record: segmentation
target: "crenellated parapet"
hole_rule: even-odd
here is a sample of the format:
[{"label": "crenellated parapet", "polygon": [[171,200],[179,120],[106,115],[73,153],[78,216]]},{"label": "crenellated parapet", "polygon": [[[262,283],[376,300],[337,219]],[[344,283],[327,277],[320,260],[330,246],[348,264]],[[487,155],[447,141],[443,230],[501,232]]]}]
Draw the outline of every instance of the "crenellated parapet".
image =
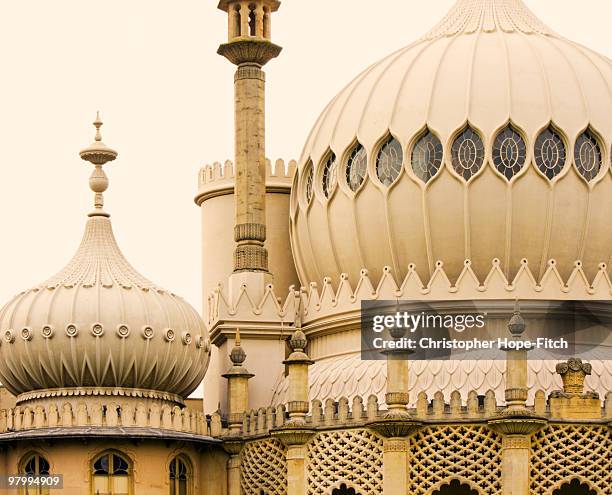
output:
[{"label": "crenellated parapet", "polygon": [[[426,424],[471,423],[485,423],[493,418],[504,417],[507,406],[499,402],[494,391],[490,389],[486,394],[480,395],[475,391],[470,391],[467,396],[458,391],[453,391],[448,399],[442,392],[437,392],[430,396],[424,392],[419,393],[415,407],[408,410],[410,419]],[[324,401],[314,400],[310,402],[309,412],[305,419],[305,424],[314,430],[343,429],[365,427],[371,422],[384,418],[388,409],[379,403],[377,396],[372,395],[368,397],[356,396],[351,400],[344,396],[336,400],[328,399]],[[254,409],[247,412],[243,418],[242,428],[238,434],[242,437],[260,437],[269,435],[273,430],[284,427],[288,420],[287,405]],[[554,402],[554,393],[547,397],[543,390],[536,392],[535,402],[526,409],[535,417],[542,417],[553,423],[572,421],[571,417],[556,414],[555,408],[550,408],[551,398]],[[612,421],[612,392],[609,392],[604,403],[599,405],[599,416],[590,420],[604,423]]]},{"label": "crenellated parapet", "polygon": [[76,402],[66,400],[55,403],[44,403],[34,406],[18,406],[14,408],[0,410],[0,439],[3,434],[49,429],[69,431],[77,428],[100,429],[117,429],[128,428],[178,432],[209,437],[222,435],[221,417],[217,414],[205,416],[202,412],[167,404],[136,402],[110,402],[106,404],[87,402]]},{"label": "crenellated parapet", "polygon": [[[235,167],[233,161],[228,160],[222,163],[218,161],[204,166],[199,170],[198,177],[198,192],[195,198],[196,204],[200,205],[208,199],[218,196],[233,194],[235,183]],[[280,158],[273,162],[269,159],[266,159],[265,169],[266,181],[266,193],[280,193],[289,194],[292,184],[294,175],[298,165],[294,159],[286,162]]]}]

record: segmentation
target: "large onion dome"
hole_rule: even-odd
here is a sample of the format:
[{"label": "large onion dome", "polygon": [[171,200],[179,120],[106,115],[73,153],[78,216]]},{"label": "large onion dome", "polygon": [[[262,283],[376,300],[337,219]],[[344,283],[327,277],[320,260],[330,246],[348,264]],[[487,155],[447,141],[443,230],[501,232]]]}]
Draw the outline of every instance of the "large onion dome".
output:
[{"label": "large onion dome", "polygon": [[89,183],[95,194],[95,209],[89,216],[81,244],[73,258],[63,270],[45,282],[19,294],[0,310],[0,382],[21,401],[40,397],[91,395],[118,395],[170,400],[180,402],[198,386],[204,377],[209,361],[209,343],[207,330],[196,310],[180,297],[155,285],[139,274],[124,257],[115,241],[109,215],[103,211],[103,193],[109,184],[101,165],[116,158],[117,153],[102,143],[99,130],[102,123],[98,118],[95,123],[98,130],[95,143],[81,152],[81,157],[96,166]]},{"label": "large onion dome", "polygon": [[347,273],[354,283],[364,267],[376,282],[386,265],[392,268],[397,280],[402,280],[413,262],[422,280],[428,280],[440,260],[451,279],[460,273],[467,258],[482,282],[496,258],[510,281],[525,258],[536,278],[542,276],[552,258],[563,277],[569,274],[579,259],[591,281],[601,263],[608,263],[612,253],[612,230],[609,218],[612,207],[612,178],[609,165],[612,136],[612,66],[609,59],[558,35],[537,19],[521,0],[460,0],[445,18],[423,38],[366,69],[335,97],[323,111],[306,142],[294,184],[291,205],[292,248],[302,284]]}]

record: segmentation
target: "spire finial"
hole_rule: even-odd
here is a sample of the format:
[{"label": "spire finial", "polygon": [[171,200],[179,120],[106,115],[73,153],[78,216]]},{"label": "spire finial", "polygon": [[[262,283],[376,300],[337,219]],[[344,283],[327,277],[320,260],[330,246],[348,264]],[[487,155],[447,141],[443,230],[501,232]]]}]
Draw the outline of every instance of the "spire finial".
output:
[{"label": "spire finial", "polygon": [[241,346],[240,329],[237,327],[235,337],[235,344],[233,348],[230,353],[230,359],[234,366],[241,366],[244,362],[246,358],[246,353]]},{"label": "spire finial", "polygon": [[100,113],[98,110],[95,121],[93,123],[96,130],[94,141],[91,145],[81,151],[80,156],[83,160],[91,163],[95,167],[89,180],[90,187],[95,194],[94,205],[94,211],[89,214],[89,216],[102,216],[109,217],[108,213],[104,212],[103,207],[104,202],[103,198],[103,194],[108,187],[108,179],[102,167],[105,164],[116,159],[118,155],[116,151],[106,146],[102,141],[100,129],[103,123],[100,117]]},{"label": "spire finial", "polygon": [[97,111],[96,118],[93,124],[95,126],[96,130],[95,141],[97,142],[101,142],[102,140],[100,129],[103,124],[103,123],[100,117],[100,113],[101,112]]}]

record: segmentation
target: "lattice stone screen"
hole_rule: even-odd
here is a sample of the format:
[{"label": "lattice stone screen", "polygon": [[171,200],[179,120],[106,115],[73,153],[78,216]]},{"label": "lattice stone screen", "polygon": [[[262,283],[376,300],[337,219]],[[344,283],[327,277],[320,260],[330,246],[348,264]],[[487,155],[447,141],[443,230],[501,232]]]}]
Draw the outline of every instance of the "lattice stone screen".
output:
[{"label": "lattice stone screen", "polygon": [[610,430],[604,426],[572,425],[550,425],[535,435],[532,444],[531,469],[531,494],[551,494],[564,483],[576,478],[596,489],[597,492],[606,495],[612,495],[612,441]]},{"label": "lattice stone screen", "polygon": [[308,487],[308,495],[328,495],[343,483],[355,489],[359,494],[376,495],[382,495],[383,467],[383,449],[382,440],[374,434],[366,430],[345,430],[320,433],[309,443],[307,457]]},{"label": "lattice stone screen", "polygon": [[287,470],[285,449],[277,439],[266,439],[266,440],[251,442],[246,444],[242,452],[241,471],[241,485],[243,495],[259,495],[263,492],[267,495],[287,495]]},{"label": "lattice stone screen", "polygon": [[431,489],[449,481],[454,478],[470,484],[482,494],[496,495],[501,493],[501,450],[502,446],[500,437],[485,426],[477,425],[447,425],[449,426],[429,427],[420,430],[411,440],[411,449],[409,467],[408,465],[410,494],[428,494]]}]

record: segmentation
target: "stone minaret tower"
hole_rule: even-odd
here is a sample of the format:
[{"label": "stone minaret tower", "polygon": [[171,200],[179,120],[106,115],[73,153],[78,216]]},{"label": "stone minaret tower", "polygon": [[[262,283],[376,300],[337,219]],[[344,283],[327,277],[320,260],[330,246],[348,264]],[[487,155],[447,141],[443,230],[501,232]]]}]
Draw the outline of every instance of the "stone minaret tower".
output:
[{"label": "stone minaret tower", "polygon": [[271,16],[280,6],[280,0],[221,0],[218,8],[228,13],[228,42],[219,47],[218,53],[238,67],[234,76],[235,85],[235,202],[236,210],[234,238],[236,243],[234,254],[234,273],[251,272],[268,273],[268,253],[265,246],[266,228],[265,200],[266,194],[265,171],[265,74],[261,67],[280,54],[282,48],[271,42]]}]

